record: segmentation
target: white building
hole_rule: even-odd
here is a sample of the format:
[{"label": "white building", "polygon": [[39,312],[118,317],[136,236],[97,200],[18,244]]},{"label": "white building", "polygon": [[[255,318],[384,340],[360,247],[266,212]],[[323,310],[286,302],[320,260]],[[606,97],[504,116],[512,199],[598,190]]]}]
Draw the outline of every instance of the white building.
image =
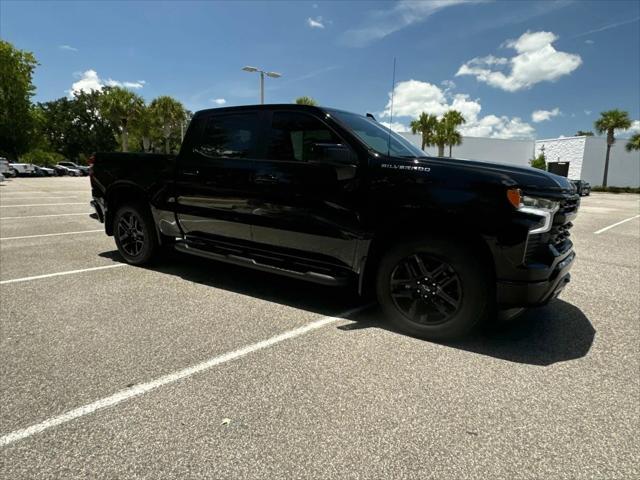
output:
[{"label": "white building", "polygon": [[[462,145],[453,147],[452,154],[453,158],[480,160],[524,166],[528,166],[531,159],[544,151],[547,162],[551,163],[550,170],[564,175],[571,179],[582,179],[594,186],[602,184],[606,151],[606,137],[587,137],[581,136],[540,140],[536,141],[532,140],[501,139],[470,137],[463,137]],[[640,151],[627,152],[625,148],[627,139],[618,138],[611,149],[608,177],[608,186],[631,187],[640,187]],[[421,135],[408,132],[399,133],[418,147],[421,147]],[[437,154],[437,147],[427,147],[427,153]],[[445,155],[448,155],[448,146],[445,150]]]},{"label": "white building", "polygon": [[[512,164],[522,166],[528,166],[534,154],[534,143],[532,140],[512,139],[501,139],[474,137],[469,137],[465,136],[461,145],[452,147],[452,157],[462,159],[478,160]],[[400,134],[419,147],[421,147],[421,135],[408,132],[401,132]],[[427,147],[426,150],[429,154],[437,155],[437,147]],[[448,146],[445,149],[445,155],[448,156]]]},{"label": "white building", "polygon": [[[548,163],[568,162],[568,169],[567,176],[571,179],[581,179],[587,181],[593,185],[602,185],[606,152],[606,137],[582,137],[574,137],[539,140],[535,142],[535,154],[539,155],[544,150],[545,157]],[[640,187],[640,151],[627,152],[625,148],[627,139],[617,139],[611,149],[607,185],[612,186],[627,187]]]}]

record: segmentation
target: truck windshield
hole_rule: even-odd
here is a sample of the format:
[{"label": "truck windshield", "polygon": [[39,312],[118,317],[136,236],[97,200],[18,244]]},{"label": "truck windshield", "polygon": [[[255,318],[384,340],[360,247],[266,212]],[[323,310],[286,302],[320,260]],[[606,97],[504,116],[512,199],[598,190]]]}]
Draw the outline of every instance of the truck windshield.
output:
[{"label": "truck windshield", "polygon": [[385,127],[374,120],[360,115],[340,111],[330,110],[330,114],[352,131],[371,149],[380,154],[409,158],[422,157],[427,157],[426,153],[401,136]]}]

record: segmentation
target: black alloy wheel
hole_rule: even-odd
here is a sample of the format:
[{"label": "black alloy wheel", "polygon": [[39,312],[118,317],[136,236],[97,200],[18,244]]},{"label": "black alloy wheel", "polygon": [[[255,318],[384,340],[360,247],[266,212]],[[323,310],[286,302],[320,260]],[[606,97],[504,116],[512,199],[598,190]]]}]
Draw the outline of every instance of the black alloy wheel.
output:
[{"label": "black alloy wheel", "polygon": [[113,223],[113,233],[117,247],[119,252],[127,263],[135,265],[143,265],[149,263],[156,257],[160,247],[153,219],[148,206],[141,203],[134,203],[122,206],[116,211]]},{"label": "black alloy wheel", "polygon": [[132,211],[126,211],[119,219],[117,227],[117,232],[119,243],[122,249],[128,256],[135,257],[139,256],[144,247],[145,237],[145,233],[142,224],[142,220]]},{"label": "black alloy wheel", "polygon": [[390,278],[390,293],[394,304],[399,311],[412,322],[423,325],[435,325],[447,322],[456,315],[462,305],[463,293],[460,278],[452,266],[446,262],[435,257],[424,253],[416,253],[401,260],[392,271]]}]

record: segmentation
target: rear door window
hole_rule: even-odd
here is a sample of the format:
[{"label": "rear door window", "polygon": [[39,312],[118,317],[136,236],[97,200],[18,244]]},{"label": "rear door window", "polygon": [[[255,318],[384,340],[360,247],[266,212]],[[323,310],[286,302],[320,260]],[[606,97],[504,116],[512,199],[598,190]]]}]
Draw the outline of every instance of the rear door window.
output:
[{"label": "rear door window", "polygon": [[225,115],[217,115],[207,118],[201,135],[194,149],[197,153],[210,158],[235,158],[239,159],[250,158],[255,154],[258,131],[258,114],[253,112]]}]

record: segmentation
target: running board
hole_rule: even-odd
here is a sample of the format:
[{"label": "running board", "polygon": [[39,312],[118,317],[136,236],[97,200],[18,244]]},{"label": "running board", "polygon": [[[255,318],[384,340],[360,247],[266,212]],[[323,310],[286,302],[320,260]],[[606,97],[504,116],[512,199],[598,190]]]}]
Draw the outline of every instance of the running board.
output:
[{"label": "running board", "polygon": [[312,271],[303,272],[265,264],[258,262],[254,259],[234,254],[223,254],[199,249],[182,242],[179,242],[174,245],[176,251],[231,264],[248,267],[257,270],[274,273],[292,278],[295,278],[323,285],[336,286],[345,285],[349,282],[347,277],[340,277]]}]

